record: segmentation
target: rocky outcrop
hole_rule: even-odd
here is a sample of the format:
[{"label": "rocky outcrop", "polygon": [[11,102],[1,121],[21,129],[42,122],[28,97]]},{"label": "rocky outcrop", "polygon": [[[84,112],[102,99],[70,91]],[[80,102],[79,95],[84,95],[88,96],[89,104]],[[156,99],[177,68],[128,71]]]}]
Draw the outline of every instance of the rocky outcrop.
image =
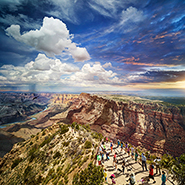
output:
[{"label": "rocky outcrop", "polygon": [[150,102],[141,103],[131,102],[133,101],[126,102],[120,101],[120,102],[102,98],[97,96],[92,96],[88,94],[82,93],[79,97],[79,99],[74,102],[68,110],[67,119],[69,119],[71,123],[76,122],[80,124],[90,124],[91,128],[113,139],[120,139],[124,141],[127,141],[136,146],[142,146],[151,151],[152,152],[164,153],[167,152],[175,156],[179,156],[181,154],[185,152],[185,131],[181,125],[184,125],[183,121],[183,117],[180,113],[180,109],[177,107],[167,107],[161,104],[154,103]]},{"label": "rocky outcrop", "polygon": [[75,94],[57,94],[50,100],[54,103],[61,104],[67,104],[72,102],[75,101],[76,98],[77,100],[79,95]]}]

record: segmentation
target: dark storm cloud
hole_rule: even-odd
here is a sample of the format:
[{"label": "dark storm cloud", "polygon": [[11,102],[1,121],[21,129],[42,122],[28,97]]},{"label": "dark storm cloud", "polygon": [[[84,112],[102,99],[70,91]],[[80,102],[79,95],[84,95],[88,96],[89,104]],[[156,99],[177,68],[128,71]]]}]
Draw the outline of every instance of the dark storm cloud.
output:
[{"label": "dark storm cloud", "polygon": [[140,74],[136,79],[131,81],[131,83],[140,83],[157,82],[174,82],[181,81],[185,80],[185,71],[149,71],[143,74]]}]

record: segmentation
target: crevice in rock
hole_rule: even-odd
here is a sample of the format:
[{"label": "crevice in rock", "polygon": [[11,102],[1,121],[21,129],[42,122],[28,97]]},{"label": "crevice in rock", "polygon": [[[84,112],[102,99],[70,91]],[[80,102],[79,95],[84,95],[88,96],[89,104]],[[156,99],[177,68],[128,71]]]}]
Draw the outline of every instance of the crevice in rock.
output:
[{"label": "crevice in rock", "polygon": [[167,138],[165,126],[164,126],[162,118],[160,118],[160,122],[162,126],[166,139]]}]

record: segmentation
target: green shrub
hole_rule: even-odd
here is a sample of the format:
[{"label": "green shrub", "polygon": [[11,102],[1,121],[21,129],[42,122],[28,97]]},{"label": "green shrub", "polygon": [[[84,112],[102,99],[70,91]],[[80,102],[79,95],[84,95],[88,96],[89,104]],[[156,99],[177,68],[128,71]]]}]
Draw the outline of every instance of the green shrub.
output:
[{"label": "green shrub", "polygon": [[85,150],[86,149],[90,149],[92,147],[92,143],[91,142],[87,140],[84,145]]},{"label": "green shrub", "polygon": [[104,137],[103,136],[101,133],[94,132],[91,134],[93,138],[101,141]]},{"label": "green shrub", "polygon": [[69,131],[69,129],[67,125],[63,125],[59,127],[61,128],[60,134],[64,134]]},{"label": "green shrub", "polygon": [[70,141],[66,141],[68,142],[63,142],[63,146],[65,147],[69,146]]},{"label": "green shrub", "polygon": [[79,129],[79,125],[77,123],[76,128],[78,131]]},{"label": "green shrub", "polygon": [[89,156],[87,156],[83,159],[83,163],[85,163],[89,158]]},{"label": "green shrub", "polygon": [[89,158],[89,156],[86,156],[84,159],[79,161],[78,166],[81,167]]},{"label": "green shrub", "polygon": [[42,147],[46,144],[50,143],[52,139],[53,139],[55,135],[53,135],[49,137],[46,137],[44,141],[40,144],[40,147]]},{"label": "green shrub", "polygon": [[185,181],[185,154],[180,155],[182,156],[176,158],[174,161],[173,165],[172,170],[174,174],[174,178],[172,179],[175,179],[178,183],[179,185],[183,185]]},{"label": "green shrub", "polygon": [[92,150],[86,150],[85,154],[89,154],[91,151]]},{"label": "green shrub", "polygon": [[16,167],[22,160],[22,158],[18,158],[16,159],[15,159],[11,167],[12,169]]},{"label": "green shrub", "polygon": [[37,184],[40,184],[42,181],[42,176],[40,174],[39,176],[36,181],[37,181]]},{"label": "green shrub", "polygon": [[64,185],[63,180],[62,180],[57,184],[60,185]]},{"label": "green shrub", "polygon": [[49,170],[48,175],[47,175],[45,180],[44,183],[44,184],[48,184],[50,180],[54,178],[55,176],[55,170],[53,168]]},{"label": "green shrub", "polygon": [[43,130],[42,135],[43,137],[46,133],[45,132],[45,130]]},{"label": "green shrub", "polygon": [[31,166],[28,166],[25,170],[23,175],[25,180],[29,177],[29,173],[30,174],[32,170]]},{"label": "green shrub", "polygon": [[170,155],[164,154],[161,159],[160,164],[161,164],[163,168],[165,168],[169,170],[169,172],[173,174],[173,177],[172,178],[177,181],[179,185],[184,185],[185,179],[185,154],[183,154],[179,157],[174,158]]},{"label": "green shrub", "polygon": [[53,157],[54,159],[57,158],[61,157],[61,155],[59,151],[57,151],[54,155]]},{"label": "green shrub", "polygon": [[74,122],[73,122],[71,126],[73,128],[75,128],[75,125],[78,123]]},{"label": "green shrub", "polygon": [[36,153],[37,148],[36,147],[32,147],[29,152],[28,155],[29,156],[30,156],[29,162],[32,162],[33,160],[36,156],[35,151]]},{"label": "green shrub", "polygon": [[71,166],[69,163],[64,171],[64,174],[68,174],[69,171],[72,166]]},{"label": "green shrub", "polygon": [[[64,158],[61,162],[61,164],[65,162],[66,160],[66,158]],[[63,168],[65,166],[60,167]]]},{"label": "green shrub", "polygon": [[67,184],[69,180],[68,181],[68,176],[66,175],[65,174],[64,179],[65,184]]},{"label": "green shrub", "polygon": [[81,126],[87,131],[90,132],[91,131],[90,126],[89,124]]},{"label": "green shrub", "polygon": [[94,165],[91,163],[90,163],[87,168],[81,171],[81,172],[76,174],[73,178],[72,185],[92,185],[94,184],[99,185],[103,185],[104,180],[103,176],[104,178],[103,169],[101,167]]}]

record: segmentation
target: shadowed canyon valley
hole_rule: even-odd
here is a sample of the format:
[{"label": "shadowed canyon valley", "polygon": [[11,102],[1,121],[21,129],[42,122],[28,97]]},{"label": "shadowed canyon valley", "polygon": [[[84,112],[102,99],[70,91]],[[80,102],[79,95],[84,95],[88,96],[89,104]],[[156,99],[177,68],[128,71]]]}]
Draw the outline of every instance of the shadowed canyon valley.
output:
[{"label": "shadowed canyon valley", "polygon": [[143,98],[131,96],[111,95],[93,95],[82,93],[80,95],[72,94],[56,94],[42,93],[38,94],[30,93],[4,93],[1,99],[1,115],[0,119],[2,127],[6,123],[12,121],[17,121],[21,120],[22,122],[12,124],[0,129],[1,151],[1,157],[9,151],[10,151],[14,143],[30,138],[32,135],[36,134],[43,129],[53,124],[61,121],[65,123],[89,124],[92,129],[114,140],[119,139],[125,142],[127,141],[136,146],[140,146],[149,150],[153,153],[161,153],[159,154],[169,153],[174,156],[178,156],[185,152],[185,127],[183,111],[177,106],[167,106],[162,103],[162,101],[145,99]]}]

